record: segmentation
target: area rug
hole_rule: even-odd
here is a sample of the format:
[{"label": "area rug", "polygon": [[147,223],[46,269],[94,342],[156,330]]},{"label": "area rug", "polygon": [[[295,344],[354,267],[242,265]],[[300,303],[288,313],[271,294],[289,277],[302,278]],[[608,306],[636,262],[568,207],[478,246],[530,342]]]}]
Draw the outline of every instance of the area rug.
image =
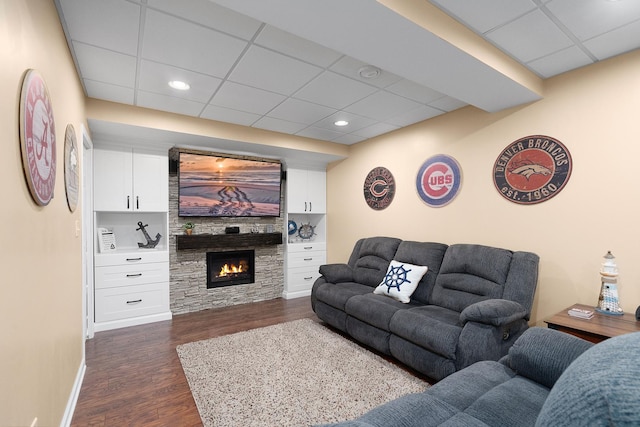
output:
[{"label": "area rug", "polygon": [[304,426],[352,419],[383,403],[408,393],[425,391],[427,383],[324,326],[310,319],[303,319],[178,346],[177,351],[204,426]]}]

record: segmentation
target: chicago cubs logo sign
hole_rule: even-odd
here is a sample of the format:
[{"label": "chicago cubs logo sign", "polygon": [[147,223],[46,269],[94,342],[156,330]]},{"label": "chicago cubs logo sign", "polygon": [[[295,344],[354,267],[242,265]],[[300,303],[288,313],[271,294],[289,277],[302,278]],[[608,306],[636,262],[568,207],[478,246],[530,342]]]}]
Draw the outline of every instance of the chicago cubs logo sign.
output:
[{"label": "chicago cubs logo sign", "polygon": [[455,198],[459,191],[461,184],[461,170],[457,161],[452,157],[445,155],[436,155],[426,160],[420,169],[417,176],[416,185],[418,193],[423,201],[430,206],[435,207],[445,206]]},{"label": "chicago cubs logo sign", "polygon": [[389,206],[392,201],[395,194],[395,181],[393,176],[389,170],[383,167],[376,167],[369,172],[364,182],[363,191],[365,200],[368,206],[375,210],[382,210]]},{"label": "chicago cubs logo sign", "polygon": [[499,155],[494,165],[493,171],[494,185],[501,195],[509,201],[520,204],[536,204],[546,201],[558,194],[564,187],[568,181],[572,170],[572,161],[570,153],[560,141],[544,135],[532,135],[517,140],[507,146]]},{"label": "chicago cubs logo sign", "polygon": [[28,185],[34,201],[41,206],[47,205],[53,197],[56,171],[56,143],[54,119],[51,103],[46,85],[40,74],[34,70],[30,70],[26,73],[22,86],[20,109],[20,135],[23,166]]}]

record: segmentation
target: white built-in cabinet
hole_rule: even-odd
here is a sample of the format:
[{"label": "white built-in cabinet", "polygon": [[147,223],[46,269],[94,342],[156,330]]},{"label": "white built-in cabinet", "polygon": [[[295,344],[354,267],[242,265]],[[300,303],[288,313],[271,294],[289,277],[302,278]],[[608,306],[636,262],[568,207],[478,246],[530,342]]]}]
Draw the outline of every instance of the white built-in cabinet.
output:
[{"label": "white built-in cabinet", "polygon": [[[284,298],[295,298],[310,295],[312,286],[316,279],[320,276],[319,267],[326,262],[326,172],[324,171],[289,168],[286,175],[286,199],[287,225],[291,221],[295,224],[296,232],[290,233],[287,227],[287,239],[285,263],[285,286],[283,294]],[[310,239],[300,236],[299,229],[304,226],[311,226],[314,232]]]},{"label": "white built-in cabinet", "polygon": [[94,154],[94,211],[123,211],[156,212],[168,210],[168,164],[167,155],[131,149],[125,150],[111,150],[95,149]]},{"label": "white built-in cabinet", "polygon": [[326,214],[326,172],[324,171],[297,169],[287,169],[287,211],[290,213],[301,213]]},{"label": "white built-in cabinet", "polygon": [[[131,149],[96,149],[94,151],[94,234],[95,238],[94,253],[94,309],[95,332],[100,331],[170,319],[168,228],[168,155],[162,153],[144,152]],[[115,236],[115,249],[101,248],[99,229],[106,229]],[[155,240],[157,233],[161,235],[159,242],[154,248],[140,248],[138,243],[146,244],[147,240],[138,223],[143,223],[150,238]]]}]

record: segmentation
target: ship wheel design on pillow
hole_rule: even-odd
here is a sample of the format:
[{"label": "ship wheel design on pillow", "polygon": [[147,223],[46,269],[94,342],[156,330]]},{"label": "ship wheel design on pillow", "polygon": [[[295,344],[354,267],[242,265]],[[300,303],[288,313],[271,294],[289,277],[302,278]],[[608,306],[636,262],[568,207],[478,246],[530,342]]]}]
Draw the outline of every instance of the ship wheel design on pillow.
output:
[{"label": "ship wheel design on pillow", "polygon": [[404,265],[400,265],[395,267],[392,266],[387,274],[383,280],[383,285],[387,286],[389,292],[393,287],[400,291],[400,286],[407,282],[411,282],[407,277],[408,273],[413,270],[405,270]]}]

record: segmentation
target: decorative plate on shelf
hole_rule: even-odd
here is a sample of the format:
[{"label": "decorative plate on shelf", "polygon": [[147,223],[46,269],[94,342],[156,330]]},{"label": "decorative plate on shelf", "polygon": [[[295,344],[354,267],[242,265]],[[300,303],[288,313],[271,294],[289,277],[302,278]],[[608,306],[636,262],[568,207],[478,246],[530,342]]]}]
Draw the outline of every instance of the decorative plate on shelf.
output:
[{"label": "decorative plate on shelf", "polygon": [[310,224],[303,224],[299,227],[298,232],[298,236],[304,240],[308,240],[312,238],[315,234],[315,227]]},{"label": "decorative plate on shelf", "polygon": [[292,235],[295,234],[298,229],[296,222],[292,220],[289,220],[288,223],[288,235]]}]

